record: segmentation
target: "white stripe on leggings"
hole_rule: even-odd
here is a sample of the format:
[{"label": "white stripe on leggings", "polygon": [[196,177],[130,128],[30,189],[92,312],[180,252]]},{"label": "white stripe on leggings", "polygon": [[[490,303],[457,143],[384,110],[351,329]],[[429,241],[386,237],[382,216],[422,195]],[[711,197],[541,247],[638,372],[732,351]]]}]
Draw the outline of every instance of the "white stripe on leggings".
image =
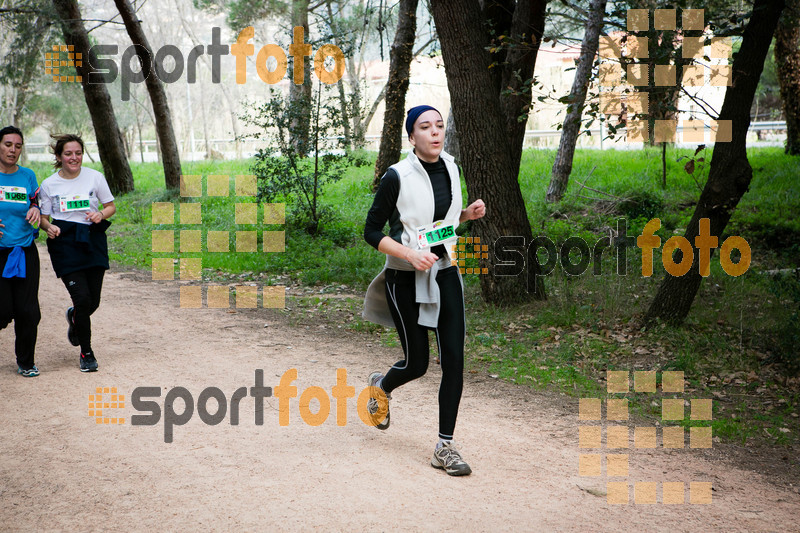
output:
[{"label": "white stripe on leggings", "polygon": [[407,368],[408,364],[408,354],[406,353],[410,348],[408,341],[407,333],[405,327],[402,315],[397,304],[395,292],[396,284],[394,284],[390,291],[390,295],[393,303],[397,311],[398,316],[400,317],[401,325],[403,329],[403,335],[405,339],[405,343],[406,349],[404,352],[404,366],[400,367],[394,365],[391,367],[400,370]]}]

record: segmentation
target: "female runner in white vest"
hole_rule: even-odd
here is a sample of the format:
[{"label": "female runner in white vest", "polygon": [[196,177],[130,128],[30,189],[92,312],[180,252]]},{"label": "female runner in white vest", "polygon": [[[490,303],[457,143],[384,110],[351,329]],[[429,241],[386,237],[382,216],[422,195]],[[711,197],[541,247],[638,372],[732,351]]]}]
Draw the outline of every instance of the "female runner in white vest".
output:
[{"label": "female runner in white vest", "polygon": [[[436,335],[442,370],[442,380],[439,391],[439,438],[431,463],[435,468],[444,469],[449,475],[468,475],[472,471],[453,444],[453,436],[463,383],[465,324],[463,286],[458,267],[452,265],[447,247],[457,239],[455,228],[462,222],[485,216],[485,205],[480,198],[463,210],[458,167],[450,155],[442,151],[444,140],[444,122],[439,112],[431,106],[418,106],[409,110],[405,126],[413,149],[404,160],[390,167],[382,179],[366,221],[364,234],[366,241],[386,255],[386,265],[369,287],[365,300],[364,318],[397,329],[405,358],[396,363],[383,375],[378,371],[370,375],[368,384],[384,392],[369,400],[368,409],[377,428],[386,429],[389,425],[388,400],[395,389],[425,374],[429,363],[428,331],[433,330]],[[388,220],[391,234],[385,235],[382,229]]]}]

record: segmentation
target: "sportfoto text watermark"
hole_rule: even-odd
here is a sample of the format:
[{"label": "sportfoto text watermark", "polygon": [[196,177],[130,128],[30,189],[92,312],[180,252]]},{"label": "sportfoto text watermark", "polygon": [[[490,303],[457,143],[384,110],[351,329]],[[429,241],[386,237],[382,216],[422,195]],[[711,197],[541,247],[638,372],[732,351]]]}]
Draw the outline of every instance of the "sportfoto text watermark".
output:
[{"label": "sportfoto text watermark", "polygon": [[[559,249],[551,239],[542,235],[527,243],[523,236],[501,236],[494,243],[494,254],[493,275],[500,277],[518,276],[525,272],[540,251],[546,252],[546,261],[539,261],[540,271],[533,283],[538,283],[538,278],[551,274],[559,263],[568,275],[576,276],[584,274],[593,262],[593,275],[601,276],[601,259],[604,251],[616,249],[617,274],[627,275],[627,249],[635,246],[641,250],[643,277],[652,277],[654,269],[654,250],[661,247],[662,239],[654,233],[661,228],[661,219],[655,218],[646,223],[640,236],[635,237],[627,235],[627,220],[617,219],[617,234],[614,238],[602,237],[591,247],[584,238],[576,236],[566,239]],[[725,273],[734,277],[742,276],[748,269],[751,263],[751,249],[746,240],[738,236],[729,236],[719,245],[719,238],[710,234],[710,219],[704,218],[699,220],[699,233],[692,244],[684,236],[673,236],[666,240],[662,249],[661,260],[666,272],[675,277],[686,275],[695,263],[694,252],[696,247],[698,255],[697,267],[701,276],[707,278],[710,274],[711,250],[720,247],[720,264]],[[678,249],[682,252],[681,261],[676,263],[673,254]],[[732,258],[733,250],[739,250],[739,260],[735,263]]]},{"label": "sportfoto text watermark", "polygon": [[[163,401],[163,406],[153,398],[161,398],[162,388],[155,386],[136,387],[130,396],[130,403],[137,412],[146,414],[134,414],[129,418],[132,426],[155,426],[163,419],[165,444],[173,442],[175,427],[187,424],[196,412],[202,422],[211,426],[220,425],[227,417],[231,426],[239,425],[239,404],[249,396],[254,404],[254,424],[260,426],[264,424],[264,398],[278,397],[279,426],[289,426],[291,418],[290,411],[293,397],[297,399],[300,416],[305,424],[312,426],[322,425],[329,417],[331,409],[331,399],[324,388],[317,386],[309,386],[300,393],[297,387],[291,384],[298,378],[297,368],[291,368],[283,374],[277,387],[264,386],[264,373],[262,369],[255,370],[254,386],[237,388],[229,397],[218,387],[205,387],[196,398],[187,388],[179,386],[169,389]],[[339,367],[336,374],[336,384],[329,390],[336,403],[336,425],[346,427],[348,419],[348,400],[356,396],[355,387],[347,384],[347,370]],[[366,387],[359,392],[356,402],[357,415],[365,425],[373,426],[381,422],[386,413],[379,412],[378,420],[373,420],[366,407],[370,397],[378,398],[380,405],[385,406],[387,399],[382,390],[376,387]],[[316,412],[311,411],[311,403],[315,399],[319,406]],[[89,412],[92,417],[97,413]]]},{"label": "sportfoto text watermark", "polygon": [[[254,38],[255,30],[250,26],[240,31],[235,42],[230,45],[220,43],[220,27],[212,27],[212,43],[207,45],[199,44],[191,49],[186,58],[177,46],[169,44],[159,47],[154,56],[142,46],[134,44],[125,48],[118,66],[119,47],[115,44],[98,44],[89,49],[90,72],[88,76],[88,83],[99,84],[111,84],[120,76],[121,82],[121,99],[127,102],[130,98],[130,85],[142,83],[152,74],[163,83],[174,83],[182,77],[185,70],[187,83],[196,83],[198,57],[205,54],[211,58],[212,83],[221,83],[221,56],[233,55],[236,59],[235,74],[237,84],[247,83],[247,58],[255,55],[256,74],[261,81],[268,84],[277,84],[285,77],[288,67],[287,53],[278,44],[268,44],[261,47],[256,55],[255,46],[249,42]],[[293,59],[292,78],[294,83],[300,85],[305,82],[305,58],[313,56],[313,69],[316,76],[322,83],[335,84],[342,78],[345,68],[345,57],[340,48],[332,44],[324,44],[313,53],[311,44],[304,42],[304,29],[300,26],[293,28],[293,40],[288,49],[288,53]],[[141,56],[143,60],[140,69],[135,70],[132,61]],[[168,58],[172,58],[173,67],[169,71],[165,65]]]}]

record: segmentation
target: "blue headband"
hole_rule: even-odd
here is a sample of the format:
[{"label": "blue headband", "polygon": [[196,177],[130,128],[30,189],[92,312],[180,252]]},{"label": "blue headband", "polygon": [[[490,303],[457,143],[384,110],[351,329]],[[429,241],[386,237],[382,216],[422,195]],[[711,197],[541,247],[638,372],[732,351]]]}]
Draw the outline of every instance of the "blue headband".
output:
[{"label": "blue headband", "polygon": [[427,105],[421,105],[412,108],[408,110],[407,118],[405,124],[405,128],[408,134],[411,135],[415,123],[419,116],[425,112],[431,110],[436,111],[441,117],[441,114],[438,110],[431,106]]}]

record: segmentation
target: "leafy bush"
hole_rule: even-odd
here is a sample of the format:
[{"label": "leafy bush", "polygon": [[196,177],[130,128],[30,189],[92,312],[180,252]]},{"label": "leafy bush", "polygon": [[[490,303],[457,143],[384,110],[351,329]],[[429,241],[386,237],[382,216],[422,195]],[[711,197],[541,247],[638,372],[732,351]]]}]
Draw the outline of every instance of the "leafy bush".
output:
[{"label": "leafy bush", "polygon": [[621,214],[631,219],[642,217],[649,219],[658,217],[664,210],[664,201],[662,196],[657,193],[645,190],[633,191],[631,195],[627,197],[625,201],[620,203],[619,208]]},{"label": "leafy bush", "polygon": [[[292,204],[289,223],[312,235],[318,235],[324,224],[333,219],[332,210],[326,208],[321,202],[323,187],[340,179],[347,168],[357,163],[356,159],[344,150],[344,139],[336,134],[342,127],[342,119],[340,110],[329,96],[330,86],[318,84],[310,103],[289,100],[283,97],[279,91],[273,90],[269,101],[257,108],[254,115],[245,117],[246,121],[261,127],[270,141],[271,148],[258,150],[252,169],[259,182],[258,199],[269,202],[279,199]],[[310,114],[309,132],[302,131],[304,120]]]}]

